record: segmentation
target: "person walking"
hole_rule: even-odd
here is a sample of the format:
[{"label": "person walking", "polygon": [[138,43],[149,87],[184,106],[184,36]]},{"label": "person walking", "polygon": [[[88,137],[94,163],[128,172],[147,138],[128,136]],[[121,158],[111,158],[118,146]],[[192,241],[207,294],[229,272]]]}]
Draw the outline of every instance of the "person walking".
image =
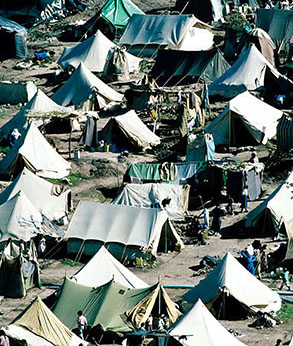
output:
[{"label": "person walking", "polygon": [[78,318],[77,316],[78,331],[79,335],[78,336],[82,339],[84,339],[84,331],[87,326],[88,325],[87,320],[85,316],[83,316],[83,313],[80,309],[77,313]]},{"label": "person walking", "polygon": [[247,206],[248,202],[248,186],[246,185],[244,185],[242,192],[241,210],[240,212],[242,213],[244,208],[245,212],[248,212],[248,208],[247,210],[248,204]]},{"label": "person walking", "polygon": [[215,208],[214,208],[212,212],[213,218],[211,228],[215,233],[215,235],[220,233],[221,229],[221,217],[223,214],[223,212],[220,207],[219,203],[217,203]]}]

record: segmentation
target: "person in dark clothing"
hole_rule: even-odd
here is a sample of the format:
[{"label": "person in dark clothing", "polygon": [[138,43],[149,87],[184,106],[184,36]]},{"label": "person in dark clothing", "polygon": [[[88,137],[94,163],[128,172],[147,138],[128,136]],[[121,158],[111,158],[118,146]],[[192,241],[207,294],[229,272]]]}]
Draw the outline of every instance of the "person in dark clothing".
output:
[{"label": "person in dark clothing", "polygon": [[223,212],[218,203],[215,208],[214,208],[212,212],[213,218],[211,228],[215,233],[216,234],[220,233],[221,229],[221,216],[223,216]]},{"label": "person in dark clothing", "polygon": [[228,195],[227,202],[227,204],[226,209],[228,214],[233,215],[233,205],[234,201],[232,197],[230,196],[232,195]]}]

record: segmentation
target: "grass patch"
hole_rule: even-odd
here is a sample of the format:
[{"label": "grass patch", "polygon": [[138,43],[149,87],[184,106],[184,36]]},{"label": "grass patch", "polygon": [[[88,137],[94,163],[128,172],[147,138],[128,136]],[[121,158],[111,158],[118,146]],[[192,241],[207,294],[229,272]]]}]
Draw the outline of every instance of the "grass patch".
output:
[{"label": "grass patch", "polygon": [[284,322],[282,323],[288,323],[291,319],[292,321],[293,313],[293,304],[288,303],[284,302],[282,302],[282,306],[280,310],[277,315],[280,320]]},{"label": "grass patch", "polygon": [[9,146],[4,147],[0,146],[0,152],[5,153],[3,154],[7,154],[9,152],[10,148]]},{"label": "grass patch", "polygon": [[[74,173],[70,174],[66,177],[63,179],[68,179],[69,181],[69,185],[72,186],[77,186],[81,182],[83,178],[80,173]],[[50,182],[57,185],[62,183],[62,179],[46,179]],[[64,185],[66,183],[64,182],[63,182]],[[68,185],[67,183],[66,185]]]},{"label": "grass patch", "polygon": [[73,267],[79,266],[80,264],[81,263],[68,259],[64,259],[60,262],[64,265],[67,265]]}]

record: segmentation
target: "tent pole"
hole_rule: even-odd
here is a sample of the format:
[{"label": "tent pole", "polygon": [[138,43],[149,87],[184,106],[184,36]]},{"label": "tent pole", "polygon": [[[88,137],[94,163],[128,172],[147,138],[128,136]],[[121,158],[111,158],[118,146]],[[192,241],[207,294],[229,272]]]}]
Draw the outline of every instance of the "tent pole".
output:
[{"label": "tent pole", "polygon": [[71,159],[71,148],[72,134],[72,121],[70,118],[70,128],[69,143],[69,159]]},{"label": "tent pole", "polygon": [[167,223],[165,223],[165,252],[166,254],[168,250],[167,247]]}]

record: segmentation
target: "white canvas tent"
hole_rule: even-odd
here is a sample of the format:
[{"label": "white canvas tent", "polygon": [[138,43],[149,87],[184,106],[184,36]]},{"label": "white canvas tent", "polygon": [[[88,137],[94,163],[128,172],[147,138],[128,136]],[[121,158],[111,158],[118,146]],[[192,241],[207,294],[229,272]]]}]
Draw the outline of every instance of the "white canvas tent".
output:
[{"label": "white canvas tent", "polygon": [[264,234],[271,233],[275,234],[276,232],[278,233],[282,225],[292,219],[293,201],[292,197],[293,195],[293,172],[291,172],[288,178],[265,200],[248,214],[246,218],[245,225],[247,227],[258,227],[262,229]]},{"label": "white canvas tent", "polygon": [[0,175],[6,177],[10,178],[17,175],[22,169],[25,166],[36,174],[43,177],[57,179],[67,176],[70,172],[70,164],[52,148],[38,129],[32,122],[23,134],[17,141],[0,163]]},{"label": "white canvas tent", "polygon": [[145,250],[149,251],[156,256],[159,245],[166,251],[175,247],[178,242],[184,248],[183,242],[169,221],[167,213],[163,210],[159,209],[143,208],[121,205],[108,205],[92,202],[84,201],[80,201],[72,218],[66,233],[67,245],[68,253],[77,253],[81,250],[83,255],[94,255],[101,246],[105,244],[108,250],[117,258],[121,259],[126,256],[133,257]]},{"label": "white canvas tent", "polygon": [[264,86],[266,74],[269,70],[271,74],[277,81],[282,77],[284,81],[288,79],[281,75],[265,58],[254,45],[252,45],[244,51],[242,53],[236,62],[221,76],[212,83],[209,87],[209,95],[219,95],[225,97],[231,98],[247,90],[252,91]]},{"label": "white canvas tent", "polygon": [[[242,309],[255,312],[257,311],[276,312],[281,308],[281,300],[278,294],[269,288],[255,277],[234,258],[232,254],[228,252],[215,269],[214,269],[197,285],[185,294],[183,298],[183,305],[185,310],[189,308],[193,304],[200,298],[214,314],[218,317],[226,318],[235,314],[238,316]],[[225,301],[225,304],[220,303]]]},{"label": "white canvas tent", "polygon": [[40,212],[50,220],[58,220],[65,216],[69,210],[71,205],[71,190],[65,190],[60,186],[55,185],[37,176],[25,167],[23,170],[15,179],[0,195],[0,205],[6,202],[14,196],[20,191],[22,190],[39,212]]},{"label": "white canvas tent", "polygon": [[107,247],[102,246],[92,259],[75,274],[73,275],[72,279],[76,281],[79,284],[92,287],[98,287],[103,285],[114,279],[114,281],[125,286],[129,288],[145,288],[149,286],[134,274],[116,259],[106,248]]},{"label": "white canvas tent", "polygon": [[238,146],[260,144],[266,144],[267,140],[275,136],[277,131],[278,120],[282,117],[283,112],[258,99],[247,91],[240,94],[231,100],[221,114],[206,127],[206,132],[213,134],[214,141],[216,145],[223,145]]},{"label": "white canvas tent", "polygon": [[125,31],[120,40],[120,45],[130,46],[131,50],[136,47],[140,50],[146,50],[152,46],[155,52],[159,47],[163,47],[172,49],[193,51],[206,50],[210,49],[213,45],[213,35],[210,31],[211,27],[207,24],[199,20],[193,15],[148,15],[134,14],[131,18]]},{"label": "white canvas tent", "polygon": [[[112,204],[117,204],[141,207],[145,207],[149,208],[154,203],[161,203],[166,197],[171,198],[170,204],[166,206],[165,210],[171,220],[179,220],[184,218],[184,214],[187,210],[188,202],[188,195],[186,200],[186,189],[183,185],[167,184],[161,183],[163,184],[148,183],[150,184],[127,184],[123,189],[119,195],[115,198]],[[187,195],[189,192],[188,188]]]},{"label": "white canvas tent", "polygon": [[38,345],[47,346],[72,346],[89,345],[89,343],[81,339],[77,336],[58,319],[53,313],[42,301],[38,296],[30,306],[23,312],[10,324],[2,328],[6,335],[13,340],[21,342],[25,341],[27,346],[34,346]]},{"label": "white canvas tent", "polygon": [[181,344],[185,346],[243,346],[245,345],[241,342],[222,326],[209,311],[199,298],[192,308],[187,312],[173,325],[169,328],[169,334]]},{"label": "white canvas tent", "polygon": [[7,240],[10,238],[14,239],[19,240],[29,241],[30,239],[38,234],[42,234],[46,230],[42,224],[43,218],[41,214],[35,207],[25,194],[24,192],[18,192],[15,196],[0,206],[0,241],[2,242]]},{"label": "white canvas tent", "polygon": [[[64,107],[59,105],[52,100],[47,96],[39,88],[38,90],[32,99],[12,118],[4,125],[2,127],[0,131],[5,136],[9,135],[10,130],[16,128],[22,133],[24,129],[26,129],[29,123],[28,117],[27,116],[29,112],[31,116],[37,116],[42,113],[54,113],[66,115],[70,114],[72,111],[72,109],[68,107]],[[34,120],[35,124],[38,126],[42,124],[44,120]]]},{"label": "white canvas tent", "polygon": [[110,144],[114,144],[121,148],[126,148],[133,147],[137,149],[145,149],[160,144],[160,138],[151,131],[141,120],[137,115],[134,110],[131,110],[126,113],[115,117],[112,117],[107,123],[103,129],[99,134],[99,138],[104,140]]},{"label": "white canvas tent", "polygon": [[286,255],[285,254],[285,259],[288,260],[292,260],[293,258],[293,216],[292,219],[288,221],[285,222],[285,226],[288,239]]},{"label": "white canvas tent", "polygon": [[[113,53],[113,48],[119,47],[107,38],[99,29],[96,34],[90,37],[86,40],[77,44],[72,47],[68,48],[66,47],[63,52],[62,55],[58,61],[58,64],[64,69],[71,67],[77,68],[81,62],[92,72],[103,72],[105,67],[107,63],[110,59]],[[128,64],[130,74],[131,73],[139,71],[139,64],[141,61],[141,59],[130,54],[126,52],[125,54]]]},{"label": "white canvas tent", "polygon": [[121,102],[123,98],[123,95],[117,92],[110,87],[93,74],[82,62],[79,66],[61,88],[60,87],[52,97],[53,100],[59,104],[64,106],[73,105],[77,107],[82,107],[85,102],[89,99],[93,97],[93,93],[95,93],[97,100],[99,104],[100,108],[102,108],[111,102]]}]

